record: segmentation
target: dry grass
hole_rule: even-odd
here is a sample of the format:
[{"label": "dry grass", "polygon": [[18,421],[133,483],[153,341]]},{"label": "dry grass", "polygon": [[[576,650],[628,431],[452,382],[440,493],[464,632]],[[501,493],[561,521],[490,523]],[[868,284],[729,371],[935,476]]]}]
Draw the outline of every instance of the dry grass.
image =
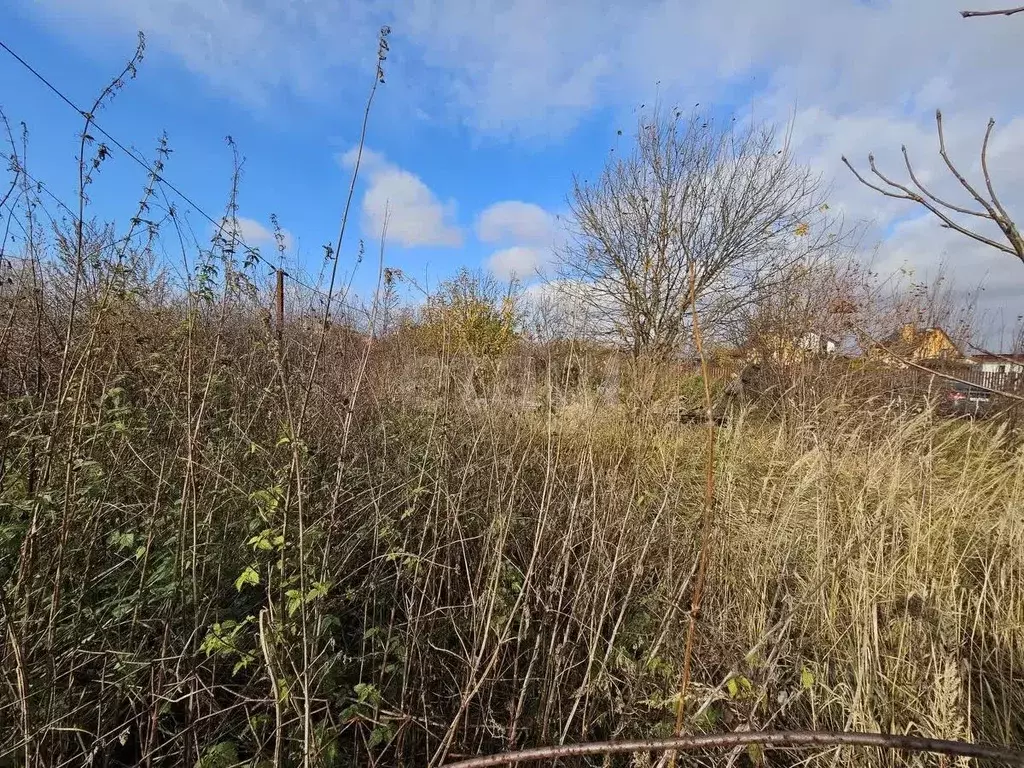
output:
[{"label": "dry grass", "polygon": [[[704,514],[706,434],[700,425],[678,424],[676,396],[699,410],[704,380],[624,365],[565,340],[532,349],[514,343],[512,302],[491,313],[471,304],[474,339],[452,332],[444,316],[460,297],[440,297],[440,321],[368,341],[309,295],[296,302],[280,339],[267,319],[271,296],[241,243],[222,231],[209,248],[190,239],[185,221],[161,204],[155,171],[127,234],[48,216],[22,167],[13,164],[17,193],[0,206],[20,235],[0,289],[0,766],[440,766],[459,757],[527,746],[668,735],[673,728]],[[778,386],[772,406],[737,412],[718,433],[708,566],[685,709],[687,733],[773,728],[864,729],[1014,744],[1024,739],[1024,451],[1001,427],[949,422],[871,398],[867,377],[817,375]],[[821,766],[875,765],[880,756],[845,747],[818,753],[806,761]],[[168,240],[186,277],[178,283],[160,268]],[[92,172],[83,137],[80,150],[82,212]],[[723,764],[722,756],[687,754],[680,765]],[[926,757],[883,756],[893,766],[928,764]],[[759,752],[724,757],[728,765],[761,762]],[[341,244],[340,236],[328,271],[337,286]],[[613,376],[625,384],[617,400],[603,384]],[[467,346],[498,356],[471,360]]]},{"label": "dry grass", "polygon": [[[411,353],[382,347],[370,354],[359,399],[348,405],[365,347],[344,336],[329,336],[300,440],[292,414],[312,359],[298,330],[286,335],[283,368],[258,304],[240,295],[208,303],[158,302],[140,286],[131,299],[85,301],[73,338],[62,402],[51,382],[60,369],[60,301],[35,306],[8,296],[11,340],[5,370],[2,508],[4,754],[11,765],[182,764],[438,765],[461,754],[589,739],[664,735],[671,731],[704,491],[702,427],[666,424],[592,395],[535,398],[542,406],[468,397],[432,364],[413,388],[393,380]],[[827,400],[779,419],[740,413],[719,433],[713,542],[689,695],[687,729],[852,728],[1013,743],[1024,739],[1024,537],[1022,453],[993,428],[943,422],[933,417],[852,410]],[[876,759],[844,747],[812,759],[816,765],[861,765]],[[36,365],[44,372],[42,392],[32,391]],[[923,759],[890,757],[891,765],[921,764]]]}]

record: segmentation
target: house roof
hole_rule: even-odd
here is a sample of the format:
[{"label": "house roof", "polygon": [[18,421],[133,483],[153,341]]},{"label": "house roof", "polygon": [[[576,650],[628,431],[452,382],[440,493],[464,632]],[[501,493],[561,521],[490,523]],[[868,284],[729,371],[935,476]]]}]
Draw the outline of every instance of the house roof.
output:
[{"label": "house roof", "polygon": [[933,327],[919,328],[912,326],[903,326],[896,329],[882,339],[882,343],[887,344],[906,343],[906,336],[908,331],[912,334],[912,338],[915,344],[919,344],[929,333],[938,331],[944,334],[941,328]]},{"label": "house roof", "polygon": [[914,327],[903,326],[886,336],[878,346],[887,348],[898,355],[905,357],[911,356],[927,344],[935,334],[939,334],[956,350],[957,354],[962,354],[958,346],[942,328],[932,326],[921,329]]}]

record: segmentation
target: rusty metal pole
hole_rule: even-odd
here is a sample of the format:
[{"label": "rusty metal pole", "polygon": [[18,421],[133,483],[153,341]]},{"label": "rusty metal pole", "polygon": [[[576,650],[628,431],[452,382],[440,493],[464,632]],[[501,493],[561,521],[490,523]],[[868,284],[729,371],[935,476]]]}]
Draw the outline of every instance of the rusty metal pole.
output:
[{"label": "rusty metal pole", "polygon": [[282,343],[284,322],[284,279],[285,273],[281,268],[276,270],[276,289],[275,293],[276,307],[276,335],[279,346]]}]

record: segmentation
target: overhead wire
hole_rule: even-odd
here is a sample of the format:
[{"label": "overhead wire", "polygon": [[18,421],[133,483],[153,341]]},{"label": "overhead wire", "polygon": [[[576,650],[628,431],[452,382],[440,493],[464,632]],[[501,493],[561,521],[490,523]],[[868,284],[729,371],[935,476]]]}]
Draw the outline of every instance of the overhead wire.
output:
[{"label": "overhead wire", "polygon": [[[221,232],[226,228],[226,218],[222,218],[219,222],[182,190],[168,180],[145,160],[100,125],[94,116],[82,109],[52,82],[0,39],[0,47],[12,57],[50,91],[80,116],[90,121],[92,127],[115,147],[126,155],[153,177],[154,180],[167,188]],[[259,253],[258,249],[248,244],[235,226],[231,231],[232,236],[254,260],[275,271],[280,269]],[[295,284],[313,293],[326,297],[325,292],[306,283],[285,271],[285,275]],[[70,212],[70,208],[61,202],[62,206]],[[77,215],[72,212],[73,217],[77,220]]]}]

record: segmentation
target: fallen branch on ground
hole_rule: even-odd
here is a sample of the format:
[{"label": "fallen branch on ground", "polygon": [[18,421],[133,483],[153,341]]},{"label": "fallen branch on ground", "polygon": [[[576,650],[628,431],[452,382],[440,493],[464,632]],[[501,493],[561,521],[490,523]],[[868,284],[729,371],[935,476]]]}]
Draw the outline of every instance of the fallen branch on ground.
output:
[{"label": "fallen branch on ground", "polygon": [[449,765],[448,768],[486,768],[517,763],[594,755],[628,754],[640,752],[661,752],[669,750],[692,751],[704,748],[731,748],[750,745],[761,745],[773,747],[810,747],[855,746],[940,754],[951,756],[991,759],[1007,765],[1024,765],[1024,752],[1000,746],[895,734],[811,731],[770,731],[702,735],[661,739],[618,742],[603,742],[545,747],[473,758]]}]

